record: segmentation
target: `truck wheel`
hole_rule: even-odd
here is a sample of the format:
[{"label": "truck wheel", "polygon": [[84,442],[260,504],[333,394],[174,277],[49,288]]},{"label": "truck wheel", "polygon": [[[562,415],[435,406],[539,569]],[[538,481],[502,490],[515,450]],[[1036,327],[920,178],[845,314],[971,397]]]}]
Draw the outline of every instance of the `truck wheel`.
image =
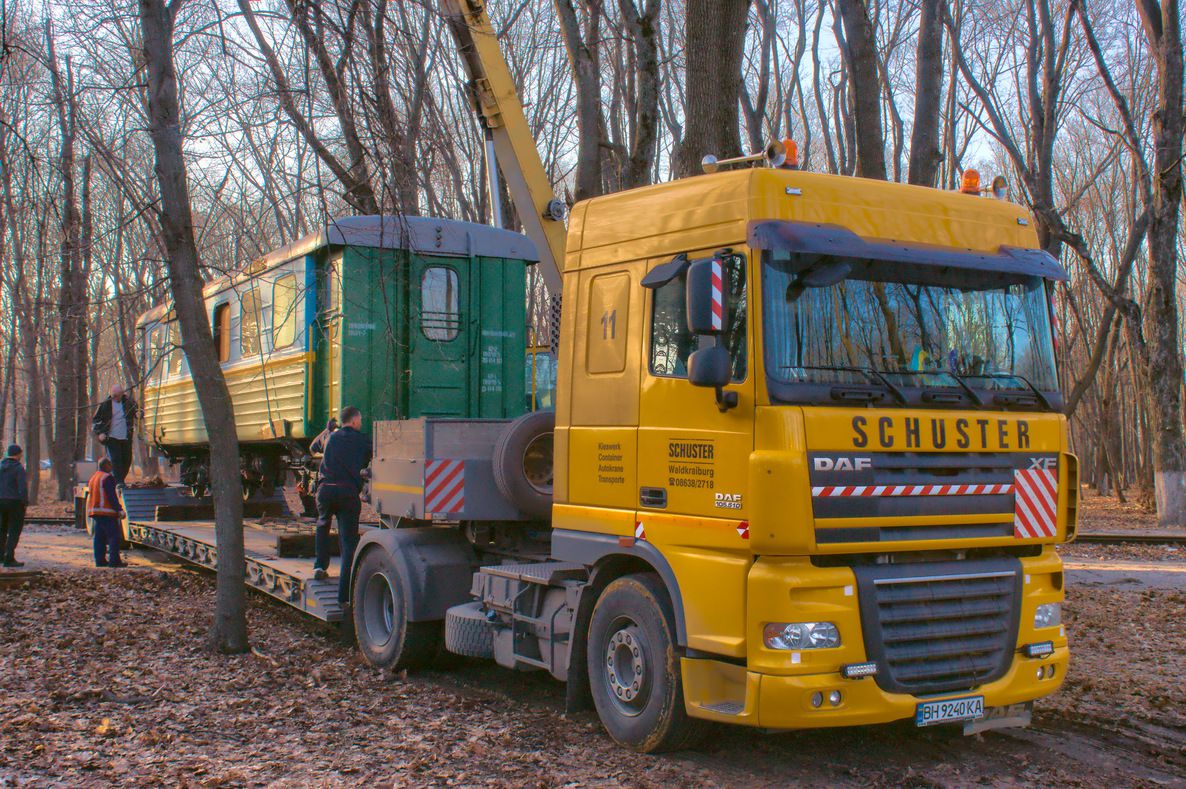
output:
[{"label": "truck wheel", "polygon": [[442,644],[442,622],[408,622],[407,617],[407,604],[399,571],[391,557],[383,549],[370,549],[363,555],[356,574],[353,591],[353,617],[357,643],[364,659],[373,666],[394,670],[422,668],[439,655]]},{"label": "truck wheel", "polygon": [[689,747],[704,730],[703,722],[688,717],[686,713],[672,616],[665,589],[657,577],[650,574],[638,574],[616,579],[607,586],[596,603],[591,618],[587,650],[587,663],[592,696],[601,721],[611,737],[620,744],[644,753],[669,751]]},{"label": "truck wheel", "polygon": [[504,497],[529,517],[542,520],[550,516],[553,486],[553,435],[556,415],[551,411],[537,411],[523,415],[507,425],[495,445],[493,453],[493,472],[496,484]]},{"label": "truck wheel", "polygon": [[445,647],[449,652],[459,655],[480,658],[491,658],[494,654],[493,638],[494,628],[493,624],[487,620],[480,601],[451,607],[446,613],[445,624]]}]

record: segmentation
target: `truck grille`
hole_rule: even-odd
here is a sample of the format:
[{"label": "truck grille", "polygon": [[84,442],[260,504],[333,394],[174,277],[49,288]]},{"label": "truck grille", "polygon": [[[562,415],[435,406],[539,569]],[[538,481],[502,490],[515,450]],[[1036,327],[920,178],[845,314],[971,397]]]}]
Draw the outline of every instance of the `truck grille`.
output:
[{"label": "truck grille", "polygon": [[878,663],[877,684],[886,691],[925,694],[968,689],[1000,678],[1009,667],[1018,629],[1021,565],[1014,557],[971,561],[855,567],[867,655]]}]

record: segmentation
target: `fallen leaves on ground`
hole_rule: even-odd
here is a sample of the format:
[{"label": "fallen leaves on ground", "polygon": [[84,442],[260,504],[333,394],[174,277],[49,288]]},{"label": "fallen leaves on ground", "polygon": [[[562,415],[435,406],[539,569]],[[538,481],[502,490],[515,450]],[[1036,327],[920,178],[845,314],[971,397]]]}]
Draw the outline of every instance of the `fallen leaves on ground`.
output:
[{"label": "fallen leaves on ground", "polygon": [[[166,562],[129,570],[53,569],[23,586],[0,591],[0,785],[336,786],[340,785],[663,786],[782,786],[1153,785],[1186,781],[1186,693],[1179,679],[1186,674],[1186,595],[1171,591],[1132,592],[1070,587],[1065,614],[1074,654],[1065,689],[1037,704],[1034,729],[961,737],[958,728],[916,729],[909,723],[770,735],[738,727],[718,727],[697,751],[659,756],[641,756],[612,744],[591,714],[563,715],[564,687],[542,675],[510,672],[486,662],[461,662],[449,671],[387,675],[368,666],[326,627],[259,595],[249,598],[251,652],[233,657],[211,653],[204,644],[213,604],[214,578]],[[77,552],[86,549],[79,535],[60,530]]]}]

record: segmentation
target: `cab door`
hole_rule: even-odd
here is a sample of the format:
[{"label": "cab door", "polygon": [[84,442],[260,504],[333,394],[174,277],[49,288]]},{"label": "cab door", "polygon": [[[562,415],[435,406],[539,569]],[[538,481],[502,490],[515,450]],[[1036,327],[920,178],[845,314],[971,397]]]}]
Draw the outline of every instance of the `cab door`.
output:
[{"label": "cab door", "polygon": [[[689,647],[736,657],[745,656],[746,581],[753,558],[748,533],[749,459],[753,450],[754,382],[746,258],[740,254],[722,253],[723,324],[720,339],[731,353],[732,381],[724,391],[737,393],[737,405],[721,411],[713,388],[693,386],[688,379],[689,357],[702,344],[716,340],[694,336],[687,328],[686,273],[648,290],[638,438],[638,532],[642,538],[656,545],[672,568],[681,590]],[[689,251],[688,259],[712,257],[713,251]]]},{"label": "cab door", "polygon": [[431,259],[411,256],[409,335],[411,352],[408,387],[410,416],[469,416],[467,404],[472,370],[469,360],[471,338],[470,323],[475,315],[470,308],[468,270],[453,260]]},{"label": "cab door", "polygon": [[686,273],[648,291],[647,340],[640,408],[638,479],[641,509],[676,514],[744,520],[746,509],[748,459],[753,447],[754,396],[749,354],[750,338],[746,257],[728,252],[722,256],[724,309],[722,341],[730,352],[733,375],[727,390],[737,393],[737,405],[724,411],[717,407],[714,389],[694,386],[688,380],[688,359],[700,344],[714,340],[694,336],[687,328]]}]

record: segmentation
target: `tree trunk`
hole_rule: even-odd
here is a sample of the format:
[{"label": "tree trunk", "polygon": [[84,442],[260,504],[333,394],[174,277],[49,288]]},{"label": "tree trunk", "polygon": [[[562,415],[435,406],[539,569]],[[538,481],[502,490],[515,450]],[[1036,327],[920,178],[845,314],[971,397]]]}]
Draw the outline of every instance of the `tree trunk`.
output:
[{"label": "tree trunk", "polygon": [[748,13],[749,0],[688,0],[686,15],[685,76],[686,118],[683,138],[674,153],[673,170],[676,177],[686,177],[701,172],[701,160],[707,153],[722,158],[740,155],[739,103],[741,83],[741,67]]},{"label": "tree trunk", "polygon": [[210,636],[211,645],[221,652],[242,652],[249,649],[245,615],[244,557],[240,463],[233,407],[218,358],[204,301],[181,136],[180,110],[173,53],[173,24],[182,0],[165,5],[163,0],[140,0],[139,5],[148,82],[148,121],[155,154],[155,172],[160,191],[160,221],[174,307],[180,324],[183,348],[190,369],[209,438],[212,495],[214,499],[217,552],[216,608]]},{"label": "tree trunk", "polygon": [[623,21],[633,44],[636,64],[636,106],[632,124],[632,134],[628,162],[622,177],[622,188],[631,188],[650,183],[657,149],[659,117],[660,68],[659,64],[660,0],[646,0],[644,11],[639,14],[633,0],[618,0]]},{"label": "tree trunk", "polygon": [[78,374],[85,343],[85,314],[81,296],[85,291],[80,252],[80,220],[76,196],[75,171],[75,149],[76,121],[71,62],[67,57],[64,78],[57,62],[52,27],[46,22],[47,61],[60,136],[58,163],[62,186],[60,261],[58,304],[59,331],[55,375],[55,398],[52,452],[59,499],[70,499],[73,477],[73,463],[77,459],[81,437],[78,432],[79,414],[83,407],[82,384]]},{"label": "tree trunk", "polygon": [[1149,290],[1144,324],[1149,345],[1148,357],[1149,411],[1153,421],[1154,492],[1161,525],[1186,525],[1186,437],[1183,432],[1181,395],[1183,372],[1176,290],[1177,258],[1177,236],[1183,192],[1182,169],[1184,123],[1183,112],[1183,51],[1178,0],[1141,0],[1137,3],[1158,73],[1158,100],[1153,116],[1154,159],[1152,201],[1147,236],[1149,260]]},{"label": "tree trunk", "polygon": [[583,36],[581,21],[572,0],[554,0],[554,5],[565,44],[576,88],[576,110],[578,133],[578,143],[575,185],[575,199],[579,201],[602,194],[603,157],[607,147],[607,143],[602,106],[600,67],[598,55],[601,0],[583,0],[586,6],[587,30]]},{"label": "tree trunk", "polygon": [[939,141],[939,123],[942,104],[942,31],[940,4],[945,0],[921,0],[920,27],[916,61],[915,102],[908,174],[908,183],[935,187],[942,157]]},{"label": "tree trunk", "polygon": [[865,4],[859,0],[837,0],[845,31],[844,55],[849,69],[849,84],[855,128],[857,166],[856,175],[885,181],[887,174],[884,157],[884,146],[881,113],[881,94],[874,25]]}]

